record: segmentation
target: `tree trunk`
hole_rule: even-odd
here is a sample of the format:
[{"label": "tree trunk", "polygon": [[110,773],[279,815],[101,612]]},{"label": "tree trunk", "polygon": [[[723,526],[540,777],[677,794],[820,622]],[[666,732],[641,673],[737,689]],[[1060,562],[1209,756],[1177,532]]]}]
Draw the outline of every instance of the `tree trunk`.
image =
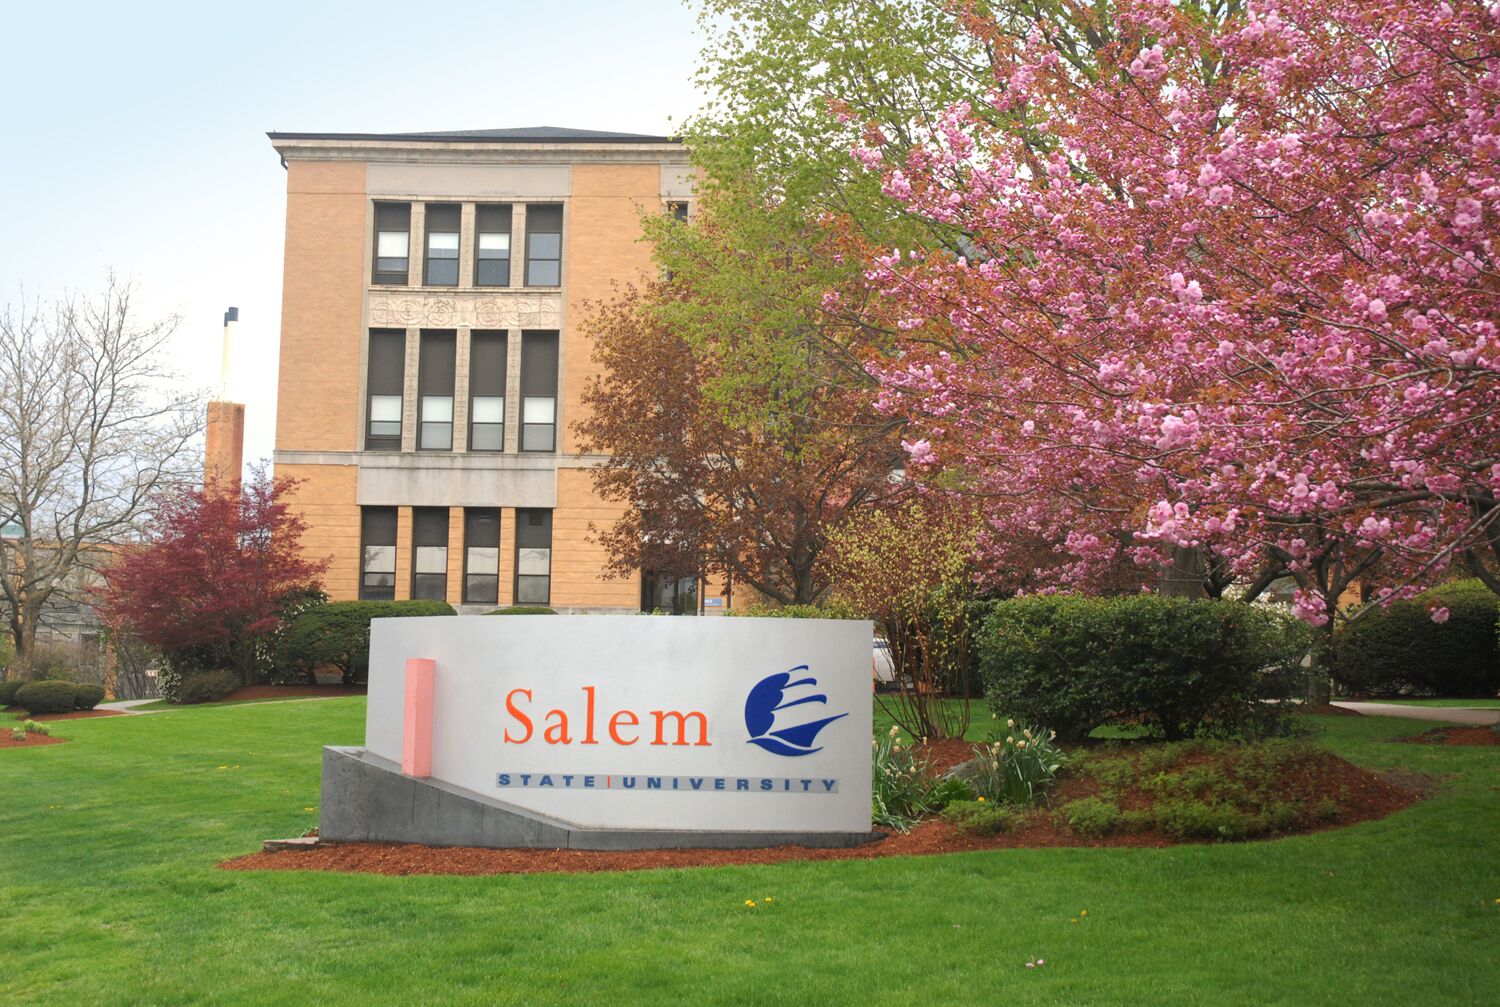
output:
[{"label": "tree trunk", "polygon": [[1207,573],[1207,566],[1202,549],[1173,546],[1171,554],[1171,563],[1163,567],[1158,586],[1158,594],[1168,597],[1202,598],[1205,593],[1204,586]]},{"label": "tree trunk", "polygon": [[1334,621],[1331,615],[1325,626],[1319,628],[1318,639],[1310,654],[1310,658],[1307,679],[1307,703],[1314,705],[1327,705],[1331,700],[1331,684],[1328,668],[1332,645]]}]

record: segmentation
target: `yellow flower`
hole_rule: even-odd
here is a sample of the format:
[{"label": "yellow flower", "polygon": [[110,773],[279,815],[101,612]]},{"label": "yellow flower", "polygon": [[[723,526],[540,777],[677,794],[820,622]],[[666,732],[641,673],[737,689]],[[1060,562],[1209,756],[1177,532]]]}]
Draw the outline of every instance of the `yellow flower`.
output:
[{"label": "yellow flower", "polygon": [[756,905],[754,900],[747,899],[744,904],[748,907],[755,907]]},{"label": "yellow flower", "polygon": [[[978,796],[977,801],[982,803],[985,802],[985,797],[981,795],[982,796]],[[1497,902],[1500,902],[1498,899]]]},{"label": "yellow flower", "polygon": [[1088,911],[1085,909],[1080,911],[1080,917],[1085,917],[1088,915]]},{"label": "yellow flower", "polygon": [[1007,721],[1007,727],[1012,729],[1015,727],[1015,723],[1014,719],[1008,718]]},{"label": "yellow flower", "polygon": [[766,896],[763,901],[767,903],[773,902],[773,898],[769,896]]},{"label": "yellow flower", "polygon": [[1075,917],[1070,920],[1070,924],[1075,924],[1079,923],[1079,919]]}]

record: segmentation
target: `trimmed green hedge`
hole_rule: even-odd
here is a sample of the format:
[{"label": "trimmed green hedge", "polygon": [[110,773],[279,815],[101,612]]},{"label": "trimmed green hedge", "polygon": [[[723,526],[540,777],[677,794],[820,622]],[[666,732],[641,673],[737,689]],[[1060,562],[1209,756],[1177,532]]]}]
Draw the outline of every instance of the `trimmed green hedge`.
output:
[{"label": "trimmed green hedge", "polygon": [[184,704],[192,704],[210,702],[224,698],[234,692],[240,685],[239,678],[233,672],[222,670],[197,672],[184,678],[179,687],[177,702]]},{"label": "trimmed green hedge", "polygon": [[511,606],[493,610],[484,614],[489,615],[555,615],[559,613],[549,607],[541,606]]},{"label": "trimmed green hedge", "polygon": [[100,685],[85,683],[75,684],[75,708],[81,710],[89,710],[94,708],[104,699],[106,692],[105,688]]},{"label": "trimmed green hedge", "polygon": [[980,635],[980,666],[989,701],[997,716],[1012,717],[1056,730],[1060,739],[1076,743],[1102,724],[1122,720],[1144,723],[1170,740],[1204,733],[1262,735],[1278,730],[1285,711],[1274,701],[1290,697],[1306,675],[1300,664],[1312,643],[1309,627],[1285,614],[1241,603],[1140,595],[1115,598],[1052,596],[1018,598],[996,603]]},{"label": "trimmed green hedge", "polygon": [[31,714],[46,714],[72,712],[76,707],[77,691],[73,683],[65,681],[48,680],[25,683],[15,694],[14,702]]},{"label": "trimmed green hedge", "polygon": [[16,692],[28,682],[20,679],[11,679],[4,681],[0,681],[0,707],[13,705]]},{"label": "trimmed green hedge", "polygon": [[444,602],[419,600],[382,602],[366,601],[334,602],[310,608],[297,616],[283,634],[280,644],[281,650],[309,669],[322,665],[332,665],[340,669],[345,684],[358,684],[368,680],[370,622],[376,618],[436,616],[455,616],[455,608]]},{"label": "trimmed green hedge", "polygon": [[[1388,608],[1368,610],[1335,633],[1330,672],[1345,690],[1366,695],[1396,695],[1416,693],[1461,697],[1494,695],[1500,688],[1500,654],[1497,650],[1497,621],[1500,617],[1500,599],[1477,580],[1459,581],[1433,589],[1409,601],[1394,602]],[[1436,604],[1449,608],[1447,622],[1434,623],[1429,610]]]}]

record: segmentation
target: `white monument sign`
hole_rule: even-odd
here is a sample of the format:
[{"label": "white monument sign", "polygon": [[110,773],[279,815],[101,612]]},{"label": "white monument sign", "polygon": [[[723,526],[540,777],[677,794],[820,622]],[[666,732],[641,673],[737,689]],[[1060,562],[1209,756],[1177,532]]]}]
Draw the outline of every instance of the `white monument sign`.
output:
[{"label": "white monument sign", "polygon": [[377,619],[372,628],[366,746],[371,753],[400,764],[412,752],[406,682],[409,659],[431,659],[429,771],[432,779],[580,826],[600,829],[866,833],[870,830],[872,625],[868,622],[763,618],[714,619],[613,616],[499,616]]}]

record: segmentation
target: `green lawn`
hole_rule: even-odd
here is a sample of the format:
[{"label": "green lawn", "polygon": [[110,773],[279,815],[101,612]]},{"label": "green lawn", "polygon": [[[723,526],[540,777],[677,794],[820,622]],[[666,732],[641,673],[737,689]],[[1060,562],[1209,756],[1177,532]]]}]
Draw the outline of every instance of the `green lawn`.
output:
[{"label": "green lawn", "polygon": [[[321,745],[359,742],[365,701],[352,698],[309,703],[258,704],[54,723],[70,744],[0,752],[0,999],[9,1004],[553,1004],[558,1003],[901,1004],[1464,1004],[1494,1002],[1500,968],[1500,751],[1386,743],[1431,725],[1388,718],[1319,718],[1329,745],[1358,763],[1440,775],[1448,780],[1439,796],[1381,822],[1275,842],[1162,850],[1070,849],[1004,851],[935,857],[612,874],[462,878],[223,872],[214,863],[314,824]],[[770,895],[774,907],[750,910],[742,903]],[[1048,964],[1031,972],[1023,964],[1038,955]]]},{"label": "green lawn", "polygon": [[1432,698],[1398,699],[1363,699],[1357,700],[1340,697],[1339,701],[1380,703],[1396,705],[1438,707],[1477,708],[1500,708],[1500,698],[1454,699]]}]

